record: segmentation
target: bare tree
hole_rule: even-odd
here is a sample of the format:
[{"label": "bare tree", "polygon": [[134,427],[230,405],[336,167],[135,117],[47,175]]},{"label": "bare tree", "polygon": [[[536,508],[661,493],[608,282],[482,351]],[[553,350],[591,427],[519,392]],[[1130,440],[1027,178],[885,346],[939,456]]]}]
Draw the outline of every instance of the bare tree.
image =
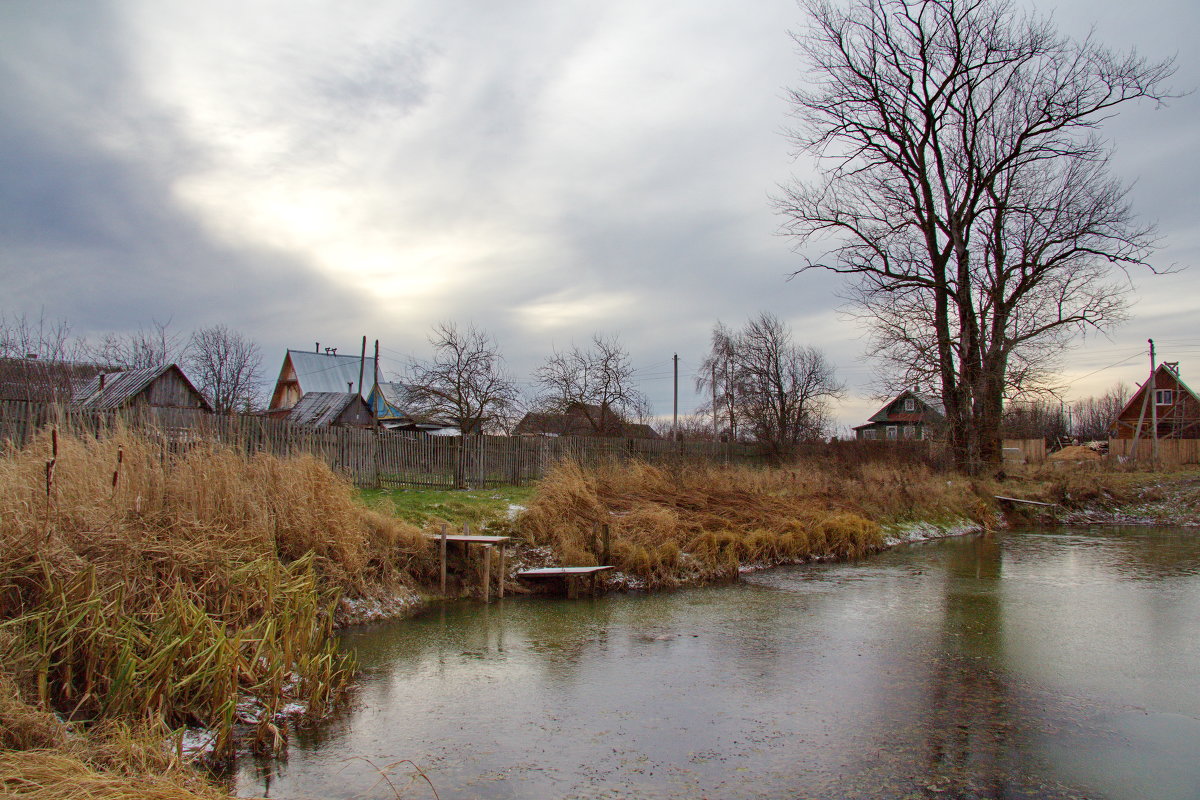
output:
[{"label": "bare tree", "polygon": [[936,379],[946,410],[949,441],[958,467],[974,472],[999,461],[1001,413],[1005,396],[1033,386],[1054,368],[1053,355],[1081,330],[1106,327],[1122,319],[1130,286],[1120,271],[1145,263],[1153,245],[1153,229],[1136,223],[1123,185],[1108,176],[1109,149],[1095,129],[1121,106],[1141,98],[1164,100],[1173,64],[1117,54],[1088,39],[1078,43],[1060,36],[1046,18],[1020,14],[1009,0],[854,0],[846,12],[823,0],[810,0],[811,29],[794,37],[812,67],[815,85],[790,95],[800,126],[791,136],[799,151],[816,154],[824,172],[818,181],[787,186],[777,203],[799,248],[825,238],[834,240],[825,256],[807,259],[801,270],[820,268],[853,276],[851,298],[874,325],[874,352],[900,371],[904,385]]},{"label": "bare tree", "polygon": [[841,395],[844,387],[836,380],[834,368],[817,348],[795,344],[791,328],[770,313],[762,312],[735,333],[719,322],[714,328],[711,353],[702,364],[697,380],[698,387],[712,389],[716,381],[718,409],[728,410],[731,423],[727,436],[737,439],[737,424],[741,425],[743,437],[771,444],[779,456],[799,442],[821,438],[827,433],[830,424],[829,403]]},{"label": "bare tree", "polygon": [[123,334],[115,333],[106,334],[92,350],[95,358],[103,363],[135,369],[165,365],[181,361],[186,344],[182,334],[170,331],[170,320],[164,323],[154,319],[150,328],[139,327],[137,331]]},{"label": "bare tree", "polygon": [[199,389],[218,413],[231,413],[252,408],[255,404],[262,381],[260,373],[262,359],[258,346],[248,338],[222,324],[194,331],[184,354],[184,362],[190,378],[197,382]]},{"label": "bare tree", "polygon": [[45,361],[77,361],[86,358],[88,349],[85,339],[73,336],[70,323],[65,320],[48,319],[43,309],[35,320],[24,313],[10,317],[0,311],[0,358],[27,358],[31,357]]},{"label": "bare tree", "polygon": [[714,436],[731,441],[738,440],[739,422],[739,413],[735,383],[737,374],[734,365],[735,333],[718,320],[712,331],[710,351],[701,364],[695,379],[696,389],[705,399],[700,409],[710,414]]},{"label": "bare tree", "polygon": [[1069,417],[1063,404],[1052,400],[1039,399],[1026,402],[1010,403],[1004,410],[1002,428],[1003,435],[1007,438],[1024,439],[1042,439],[1048,442],[1064,439],[1070,435]]},{"label": "bare tree", "polygon": [[469,325],[464,331],[451,322],[442,322],[435,327],[428,340],[435,350],[430,361],[412,361],[405,380],[407,402],[423,413],[453,421],[464,435],[508,429],[519,406],[519,394],[516,384],[506,373],[498,345],[486,332]]},{"label": "bare tree", "polygon": [[562,352],[556,350],[548,360],[535,371],[535,380],[539,388],[538,403],[549,411],[563,412],[576,405],[597,434],[613,433],[621,418],[643,420],[648,416],[649,406],[647,398],[634,384],[634,372],[629,355],[616,337],[605,337],[598,333],[593,335],[590,348],[585,350],[575,346]]},{"label": "bare tree", "polygon": [[795,345],[790,328],[773,315],[764,312],[746,324],[737,337],[734,350],[740,406],[744,416],[752,426],[757,439],[771,443],[781,450],[805,440],[820,438],[826,431],[829,401],[841,396],[844,387],[836,381],[833,367],[815,347]]},{"label": "bare tree", "polygon": [[1073,404],[1072,408],[1074,433],[1082,440],[1094,441],[1108,439],[1110,426],[1124,408],[1132,393],[1130,386],[1123,382],[1119,382],[1099,397],[1088,397]]}]

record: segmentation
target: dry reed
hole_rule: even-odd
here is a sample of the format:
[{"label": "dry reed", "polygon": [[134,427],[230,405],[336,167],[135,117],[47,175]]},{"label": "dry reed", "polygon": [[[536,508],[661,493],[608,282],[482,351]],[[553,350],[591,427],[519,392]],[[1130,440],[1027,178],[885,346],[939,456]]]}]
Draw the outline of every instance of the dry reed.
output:
[{"label": "dry reed", "polygon": [[[330,643],[333,605],[342,594],[365,595],[387,591],[433,573],[433,555],[418,529],[360,506],[350,485],[313,457],[277,458],[199,442],[172,443],[167,435],[115,429],[98,434],[45,431],[20,450],[6,444],[0,459],[0,643],[0,712],[5,746],[31,756],[16,773],[0,763],[0,786],[17,796],[35,796],[36,769],[67,772],[82,788],[54,796],[135,796],[106,793],[111,769],[94,776],[95,762],[71,766],[53,749],[64,742],[46,710],[92,725],[103,720],[152,720],[162,730],[187,725],[213,728],[219,751],[232,748],[235,722],[252,722],[251,747],[268,751],[281,747],[286,731],[277,714],[285,702],[302,701],[313,715],[324,712],[347,684],[353,662]],[[159,796],[152,781],[139,796]]]},{"label": "dry reed", "polygon": [[517,522],[520,528],[535,544],[552,546],[564,564],[594,565],[601,549],[593,532],[598,524],[610,526],[611,564],[655,586],[727,576],[743,564],[769,565],[818,558],[853,558],[882,547],[880,524],[913,519],[960,518],[980,513],[979,498],[966,482],[948,480],[923,466],[852,465],[838,469],[808,463],[783,469],[694,465],[671,469],[640,463],[604,466],[590,471],[568,462],[559,465],[539,484],[537,493]]}]

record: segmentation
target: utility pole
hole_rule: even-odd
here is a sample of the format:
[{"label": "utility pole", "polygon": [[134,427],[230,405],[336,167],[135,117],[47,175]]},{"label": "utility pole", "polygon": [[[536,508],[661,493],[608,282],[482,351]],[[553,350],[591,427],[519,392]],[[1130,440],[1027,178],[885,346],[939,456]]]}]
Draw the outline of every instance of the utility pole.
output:
[{"label": "utility pole", "polygon": [[363,334],[360,357],[360,369],[358,381],[358,390],[361,396],[362,392],[362,387],[365,369],[365,357],[367,341],[367,336]]},{"label": "utility pole", "polygon": [[678,428],[678,355],[676,352],[673,356],[673,412],[672,441],[679,441]]},{"label": "utility pole", "polygon": [[1148,339],[1150,350],[1151,373],[1149,383],[1149,389],[1151,408],[1152,450],[1152,463],[1157,466],[1159,454],[1157,426],[1157,402],[1155,377],[1156,367],[1156,355],[1153,339]]}]

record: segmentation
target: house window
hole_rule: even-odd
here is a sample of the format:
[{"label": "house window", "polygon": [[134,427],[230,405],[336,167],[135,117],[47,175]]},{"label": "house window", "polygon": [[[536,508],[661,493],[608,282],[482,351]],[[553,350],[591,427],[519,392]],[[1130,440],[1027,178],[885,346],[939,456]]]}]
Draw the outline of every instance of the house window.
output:
[{"label": "house window", "polygon": [[915,411],[915,399],[911,398],[906,398],[904,401],[904,411],[909,412]]},{"label": "house window", "polygon": [[913,439],[915,434],[915,426],[907,425],[909,426],[904,426],[902,435],[904,439]]},{"label": "house window", "polygon": [[863,432],[863,439],[873,440],[877,438],[877,431],[874,429],[868,429]]},{"label": "house window", "polygon": [[1155,401],[1156,405],[1171,405],[1173,402],[1173,390],[1167,389],[1159,389],[1155,391]]},{"label": "house window", "polygon": [[894,440],[898,438],[898,426],[887,426],[886,431],[886,435],[889,440]]}]

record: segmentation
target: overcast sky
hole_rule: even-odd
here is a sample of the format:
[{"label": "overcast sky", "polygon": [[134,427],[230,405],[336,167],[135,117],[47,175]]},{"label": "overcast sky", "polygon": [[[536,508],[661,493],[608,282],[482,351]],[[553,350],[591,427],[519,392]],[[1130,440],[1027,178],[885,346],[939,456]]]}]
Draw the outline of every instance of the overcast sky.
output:
[{"label": "overcast sky", "polygon": [[[167,319],[180,331],[223,322],[258,341],[272,382],[286,348],[334,347],[356,353],[363,335],[381,340],[384,373],[398,372],[409,355],[425,356],[429,326],[444,319],[485,327],[500,341],[511,370],[523,380],[554,348],[586,343],[593,331],[620,335],[658,414],[671,414],[671,354],[680,354],[681,413],[698,404],[690,385],[716,319],[735,325],[764,309],[790,322],[801,342],[824,348],[849,388],[838,423],[856,425],[877,408],[857,327],[838,315],[837,276],[813,273],[786,280],[798,264],[768,199],[779,184],[809,168],[789,156],[786,91],[804,78],[789,32],[803,27],[803,15],[793,0],[566,0],[323,2],[129,0],[125,2],[3,0],[0,14],[0,312],[66,318],[82,336],[134,329]],[[1117,380],[1140,380],[1146,371],[1145,339],[1155,337],[1161,358],[1180,361],[1184,377],[1200,378],[1198,306],[1200,239],[1200,105],[1194,93],[1163,108],[1130,107],[1104,132],[1117,146],[1114,170],[1130,182],[1139,214],[1158,223],[1163,243],[1154,263],[1192,268],[1167,277],[1139,276],[1133,318],[1109,338],[1093,336],[1079,346],[1064,377],[1073,397],[1102,392]],[[1039,4],[1067,31],[1156,57],[1178,55],[1178,88],[1200,87],[1200,6],[1192,0],[1096,1]]]}]

